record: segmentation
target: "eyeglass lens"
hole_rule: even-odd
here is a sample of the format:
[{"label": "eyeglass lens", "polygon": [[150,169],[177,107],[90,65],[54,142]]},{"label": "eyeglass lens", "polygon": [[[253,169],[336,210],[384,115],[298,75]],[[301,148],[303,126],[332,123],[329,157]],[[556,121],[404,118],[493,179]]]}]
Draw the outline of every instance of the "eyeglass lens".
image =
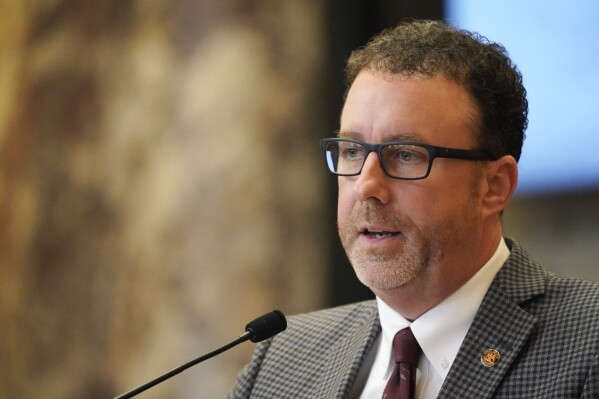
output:
[{"label": "eyeglass lens", "polygon": [[[426,148],[421,146],[409,144],[389,144],[381,148],[380,160],[386,172],[392,176],[402,178],[418,178],[426,175],[429,167],[430,154]],[[326,148],[327,162],[331,171],[338,174],[345,175],[352,175],[359,174],[368,155],[368,150],[361,144],[349,141],[337,141],[328,143]]]}]

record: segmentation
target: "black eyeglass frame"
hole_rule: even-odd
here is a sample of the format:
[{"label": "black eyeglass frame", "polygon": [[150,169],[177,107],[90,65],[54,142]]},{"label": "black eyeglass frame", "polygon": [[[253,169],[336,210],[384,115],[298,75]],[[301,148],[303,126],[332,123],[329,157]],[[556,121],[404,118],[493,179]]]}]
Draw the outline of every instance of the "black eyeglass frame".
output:
[{"label": "black eyeglass frame", "polygon": [[[350,138],[326,138],[320,140],[320,147],[326,158],[328,144],[334,142],[351,142],[362,146],[367,150],[360,168],[356,173],[338,173],[329,169],[331,173],[340,176],[356,176],[361,174],[364,165],[369,154],[374,151],[377,154],[381,168],[388,177],[401,180],[419,180],[424,179],[429,176],[434,158],[445,158],[478,161],[487,161],[496,160],[488,152],[479,150],[470,150],[442,147],[414,142],[407,142],[399,141],[376,144],[372,144]],[[422,147],[428,151],[429,157],[426,173],[422,176],[413,178],[393,176],[387,170],[383,162],[382,152],[383,148],[393,145],[409,145]]]}]

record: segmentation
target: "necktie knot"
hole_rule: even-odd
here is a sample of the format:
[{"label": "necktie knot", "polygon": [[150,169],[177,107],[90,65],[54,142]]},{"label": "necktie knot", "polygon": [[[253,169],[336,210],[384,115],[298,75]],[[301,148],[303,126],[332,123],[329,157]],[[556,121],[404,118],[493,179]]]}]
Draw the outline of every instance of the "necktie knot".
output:
[{"label": "necktie knot", "polygon": [[421,349],[410,328],[406,328],[397,332],[393,340],[393,348],[396,363],[400,362],[404,362],[412,364],[417,364],[421,351]]}]

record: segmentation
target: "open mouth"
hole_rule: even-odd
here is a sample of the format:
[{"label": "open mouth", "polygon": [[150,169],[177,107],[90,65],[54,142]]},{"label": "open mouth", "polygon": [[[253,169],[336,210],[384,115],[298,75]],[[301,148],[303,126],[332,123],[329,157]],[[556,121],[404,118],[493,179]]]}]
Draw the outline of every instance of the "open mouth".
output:
[{"label": "open mouth", "polygon": [[399,232],[372,230],[365,229],[360,233],[362,234],[369,237],[379,239],[386,238],[398,235],[400,234]]}]

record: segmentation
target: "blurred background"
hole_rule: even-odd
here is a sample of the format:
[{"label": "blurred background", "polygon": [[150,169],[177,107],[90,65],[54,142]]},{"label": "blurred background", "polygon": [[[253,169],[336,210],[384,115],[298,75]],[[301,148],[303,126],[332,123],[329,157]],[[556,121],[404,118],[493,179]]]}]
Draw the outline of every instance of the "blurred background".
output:
[{"label": "blurred background", "polygon": [[[599,135],[597,62],[599,54],[591,21],[599,20],[599,5],[591,0],[566,4],[560,1],[503,2],[480,8],[474,1],[240,0],[0,0],[0,365],[0,398],[111,398],[239,336],[248,321],[277,307],[289,315],[372,297],[357,281],[340,247],[335,230],[336,180],[327,172],[318,148],[318,139],[334,135],[342,102],[344,61],[350,51],[384,28],[410,18],[444,19],[515,48],[514,61],[521,67],[531,100],[530,126],[521,165],[523,177],[516,199],[505,214],[505,229],[550,269],[563,274],[599,280],[595,259],[599,258],[599,166],[594,164]],[[140,395],[144,398],[222,398],[254,347],[246,343]],[[554,100],[538,107],[534,98]],[[536,56],[531,65],[525,55]],[[549,164],[558,169],[538,169]]]}]

